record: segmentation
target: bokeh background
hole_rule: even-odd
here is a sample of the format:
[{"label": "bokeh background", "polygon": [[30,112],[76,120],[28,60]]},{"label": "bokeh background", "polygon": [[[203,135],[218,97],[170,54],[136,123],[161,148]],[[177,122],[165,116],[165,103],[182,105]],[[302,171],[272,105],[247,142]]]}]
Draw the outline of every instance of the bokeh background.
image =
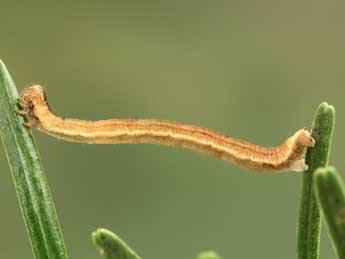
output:
[{"label": "bokeh background", "polygon": [[[199,125],[263,145],[276,145],[299,128],[310,126],[315,111],[320,102],[327,101],[336,106],[337,118],[331,161],[344,175],[345,163],[342,154],[344,148],[345,80],[344,0],[323,1],[241,0],[224,1],[188,0],[163,1],[148,0],[144,1],[32,1],[28,2],[0,1],[0,54],[20,90],[30,83],[41,83],[46,87],[53,110],[59,115],[88,119],[115,118],[157,118]],[[297,173],[276,175],[251,173],[221,161],[185,150],[149,145],[92,145],[69,143],[35,132],[59,216],[70,258],[92,259],[101,257],[91,243],[90,233],[98,227],[106,227],[121,236],[144,258],[194,258],[201,250],[214,249],[225,258],[241,258],[290,259],[295,257],[296,243],[296,227],[302,176]],[[32,256],[5,155],[1,148],[0,159],[0,195],[1,213],[0,258],[22,259]],[[324,228],[320,258],[335,258]]]}]

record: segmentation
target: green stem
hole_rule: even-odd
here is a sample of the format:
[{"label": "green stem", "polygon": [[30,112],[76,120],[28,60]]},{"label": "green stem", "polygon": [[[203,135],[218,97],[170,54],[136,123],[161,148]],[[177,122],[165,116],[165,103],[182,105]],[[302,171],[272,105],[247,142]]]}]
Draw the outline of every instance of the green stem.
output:
[{"label": "green stem", "polygon": [[222,259],[216,252],[212,251],[207,251],[200,253],[197,257],[197,259]]},{"label": "green stem", "polygon": [[319,258],[320,228],[321,219],[320,212],[312,186],[313,182],[314,172],[317,168],[327,166],[329,158],[330,146],[333,133],[335,118],[335,112],[334,107],[329,105],[326,103],[322,103],[317,110],[312,127],[312,133],[316,140],[316,147],[307,149],[306,162],[309,166],[308,171],[303,176],[303,182],[300,208],[297,244],[297,259],[315,259]]},{"label": "green stem", "polygon": [[92,235],[92,239],[94,244],[100,252],[103,257],[107,259],[140,259],[140,258],[122,239],[110,231],[106,229],[97,229]]},{"label": "green stem", "polygon": [[333,167],[318,168],[314,176],[314,188],[317,199],[321,207],[327,223],[330,236],[333,242],[335,250],[339,258],[345,259],[345,185],[341,178]]},{"label": "green stem", "polygon": [[67,256],[62,235],[54,206],[44,172],[34,140],[30,130],[23,126],[24,119],[16,114],[17,109],[18,93],[11,77],[4,64],[0,61],[0,109],[1,113],[0,120],[0,131],[3,144],[5,148],[20,205],[35,258],[40,259],[66,259]]}]

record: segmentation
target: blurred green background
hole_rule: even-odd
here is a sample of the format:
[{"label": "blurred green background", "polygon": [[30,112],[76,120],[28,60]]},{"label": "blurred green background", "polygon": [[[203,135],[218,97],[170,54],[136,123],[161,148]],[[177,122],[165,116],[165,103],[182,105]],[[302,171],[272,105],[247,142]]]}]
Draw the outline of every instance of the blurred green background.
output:
[{"label": "blurred green background", "polygon": [[[319,102],[326,101],[336,106],[337,115],[336,128],[331,156],[331,164],[336,166],[344,178],[345,162],[341,154],[344,144],[345,84],[345,28],[344,1],[284,1],[280,0],[248,1],[194,1],[148,1],[32,1],[28,2],[0,1],[0,54],[20,90],[30,83],[40,83],[46,87],[52,108],[59,115],[86,119],[117,118],[157,118],[199,125],[263,145],[276,145],[299,128],[309,127]],[[36,132],[35,133],[58,212],[70,258],[92,259],[101,257],[91,243],[90,233],[98,227],[106,227],[121,236],[144,258],[185,259],[194,258],[201,250],[214,249],[225,258],[241,258],[290,259],[295,257],[296,243],[296,225],[302,176],[297,173],[276,175],[251,173],[218,160],[185,150],[149,145],[92,145],[69,143]],[[0,159],[0,193],[1,213],[0,258],[22,259],[32,256],[5,155],[1,148]],[[321,249],[321,258],[335,258],[324,228]]]}]

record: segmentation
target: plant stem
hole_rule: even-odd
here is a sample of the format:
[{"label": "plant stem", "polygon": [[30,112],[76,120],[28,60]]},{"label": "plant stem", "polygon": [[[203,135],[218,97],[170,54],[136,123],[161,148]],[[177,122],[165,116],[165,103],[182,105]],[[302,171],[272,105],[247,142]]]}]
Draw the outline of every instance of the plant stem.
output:
[{"label": "plant stem", "polygon": [[315,259],[319,258],[320,228],[321,219],[320,212],[313,189],[313,182],[314,172],[317,168],[327,166],[329,158],[330,148],[333,133],[335,118],[335,112],[334,107],[329,105],[326,103],[322,103],[317,110],[312,127],[312,134],[316,140],[316,147],[307,149],[306,162],[309,166],[308,171],[303,176],[302,196],[301,196],[297,244],[297,259]]},{"label": "plant stem", "polygon": [[207,251],[200,253],[197,257],[197,259],[222,259],[216,252],[212,251]]},{"label": "plant stem", "polygon": [[345,259],[345,185],[341,178],[337,172],[334,167],[326,167],[317,169],[314,176],[314,188],[317,199],[321,207],[326,220],[330,236],[333,242],[335,250],[337,254],[340,259]]},{"label": "plant stem", "polygon": [[34,140],[30,130],[23,126],[24,119],[16,114],[17,109],[18,93],[14,83],[10,75],[2,61],[0,59],[0,109],[1,113],[0,120],[0,129],[2,142],[5,148],[17,195],[28,233],[35,258],[40,259],[66,259],[67,255],[64,244],[63,238],[46,178]]},{"label": "plant stem", "polygon": [[100,252],[103,257],[107,259],[140,259],[140,258],[122,239],[110,231],[106,229],[97,229],[96,231],[92,233],[92,239],[94,244]]}]

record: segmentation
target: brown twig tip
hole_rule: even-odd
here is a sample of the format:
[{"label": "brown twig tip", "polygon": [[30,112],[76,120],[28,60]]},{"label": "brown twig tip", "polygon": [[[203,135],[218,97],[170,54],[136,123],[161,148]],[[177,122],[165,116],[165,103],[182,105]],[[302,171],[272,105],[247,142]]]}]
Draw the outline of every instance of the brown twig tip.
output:
[{"label": "brown twig tip", "polygon": [[300,129],[289,139],[285,142],[288,144],[290,152],[290,161],[292,161],[291,166],[290,164],[291,170],[298,171],[306,171],[308,170],[308,166],[305,162],[306,148],[310,147],[314,147],[316,143],[315,139],[311,136],[310,132],[304,129]]},{"label": "brown twig tip", "polygon": [[316,143],[315,139],[311,136],[310,132],[304,129],[302,129],[298,131],[295,133],[296,142],[296,146],[297,144],[298,148],[310,147],[314,147]]},{"label": "brown twig tip", "polygon": [[35,84],[25,88],[20,94],[20,96],[19,103],[24,107],[28,106],[29,104],[34,103],[38,100],[44,100],[44,91],[42,86]]},{"label": "brown twig tip", "polygon": [[39,85],[32,85],[23,90],[20,97],[19,103],[23,110],[18,113],[22,115],[27,115],[29,120],[27,126],[34,127],[41,131],[56,137],[69,141],[93,144],[143,143],[159,144],[187,148],[228,161],[237,165],[254,171],[261,172],[266,171],[271,172],[300,171],[305,171],[309,168],[305,163],[306,148],[315,146],[315,140],[311,136],[309,132],[303,129],[298,131],[281,145],[273,148],[260,146],[244,141],[229,137],[208,129],[196,126],[166,121],[152,119],[124,120],[115,119],[95,121],[90,121],[75,119],[63,119],[53,114],[50,109],[43,87]]}]

